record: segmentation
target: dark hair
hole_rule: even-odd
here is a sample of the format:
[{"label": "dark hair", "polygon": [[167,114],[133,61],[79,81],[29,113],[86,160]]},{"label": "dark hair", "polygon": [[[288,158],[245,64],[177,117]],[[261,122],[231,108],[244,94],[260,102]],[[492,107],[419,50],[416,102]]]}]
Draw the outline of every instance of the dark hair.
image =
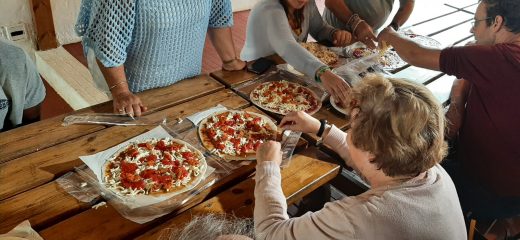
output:
[{"label": "dark hair", "polygon": [[493,23],[496,16],[503,16],[505,26],[513,33],[520,33],[520,0],[482,0],[482,2],[486,4],[486,11],[488,19],[486,21],[488,27]]},{"label": "dark hair", "polygon": [[[304,15],[303,14],[304,8],[300,8],[302,9],[297,9],[294,13],[294,17],[296,18],[296,22],[299,28],[301,25],[304,19]],[[279,3],[282,5],[287,16],[289,16],[288,9],[288,5],[287,0],[279,0]]]}]

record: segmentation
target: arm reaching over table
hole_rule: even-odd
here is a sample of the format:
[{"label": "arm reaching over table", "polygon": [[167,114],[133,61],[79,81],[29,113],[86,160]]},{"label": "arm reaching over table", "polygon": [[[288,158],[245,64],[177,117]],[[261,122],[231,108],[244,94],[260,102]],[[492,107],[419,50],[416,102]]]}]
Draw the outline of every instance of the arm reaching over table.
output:
[{"label": "arm reaching over table", "polygon": [[379,46],[383,46],[383,42],[385,42],[389,45],[392,45],[402,59],[412,65],[433,70],[440,70],[439,63],[440,56],[441,50],[437,49],[432,49],[424,47],[403,36],[402,36],[390,27],[386,27],[378,36]]}]

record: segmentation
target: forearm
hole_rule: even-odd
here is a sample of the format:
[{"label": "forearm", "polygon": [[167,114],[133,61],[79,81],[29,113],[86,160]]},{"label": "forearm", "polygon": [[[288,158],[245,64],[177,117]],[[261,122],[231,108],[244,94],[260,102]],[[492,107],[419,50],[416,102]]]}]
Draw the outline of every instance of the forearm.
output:
[{"label": "forearm", "polygon": [[255,231],[260,239],[268,238],[277,239],[272,235],[275,235],[273,227],[277,223],[289,219],[287,212],[287,205],[281,187],[281,176],[279,167],[273,162],[263,162],[257,165],[257,170],[255,178],[256,183],[254,192],[255,198],[254,219],[255,227]]},{"label": "forearm", "polygon": [[450,105],[448,110],[446,116],[448,123],[448,132],[447,137],[452,140],[457,134],[462,124],[464,118],[465,106],[470,88],[470,83],[463,79],[456,79],[453,83],[450,95]]},{"label": "forearm", "polygon": [[440,67],[439,66],[440,50],[427,48],[424,47],[407,38],[401,36],[397,33],[384,33],[383,40],[394,48],[402,59],[412,65],[438,71]]},{"label": "forearm", "polygon": [[344,23],[347,24],[347,23],[352,15],[353,14],[354,14],[344,2],[343,0],[325,0],[325,5],[335,16],[337,18]]},{"label": "forearm", "polygon": [[350,159],[347,142],[347,133],[344,132],[339,129],[333,125],[326,129],[326,130],[323,135],[323,143],[331,147],[334,152],[338,153],[343,160],[348,164],[346,165],[350,165]]},{"label": "forearm", "polygon": [[237,58],[237,57],[232,36],[231,27],[226,27],[224,28],[209,28],[208,33],[209,37],[219,56],[224,63],[231,61]]},{"label": "forearm", "polygon": [[119,92],[124,92],[128,91],[129,93],[129,88],[125,72],[125,68],[124,65],[122,65],[115,67],[105,67],[100,61],[96,59],[96,61],[107,83],[110,92],[118,91]]},{"label": "forearm", "polygon": [[403,25],[409,18],[414,8],[414,0],[401,0],[400,2],[401,4],[399,9],[394,17],[392,21],[392,23],[396,23],[399,27]]}]

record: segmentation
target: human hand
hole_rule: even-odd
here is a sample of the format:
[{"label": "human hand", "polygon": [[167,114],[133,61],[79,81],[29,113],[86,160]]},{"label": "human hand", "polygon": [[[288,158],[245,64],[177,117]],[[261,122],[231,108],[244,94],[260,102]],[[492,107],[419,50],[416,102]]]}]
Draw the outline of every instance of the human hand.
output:
[{"label": "human hand", "polygon": [[334,46],[337,46],[342,47],[347,45],[351,42],[352,38],[352,36],[350,32],[342,30],[338,30],[334,32],[333,37],[333,42]]},{"label": "human hand", "polygon": [[330,71],[326,71],[320,76],[324,89],[325,87],[326,91],[332,95],[334,99],[341,102],[343,106],[347,106],[350,102],[350,94],[351,88],[346,81],[342,78],[335,74]]},{"label": "human hand", "polygon": [[385,45],[389,45],[387,44],[383,44],[383,42],[390,43],[391,41],[390,37],[391,38],[394,35],[398,35],[398,33],[391,27],[386,27],[386,28],[382,30],[379,34],[377,38],[378,43],[378,47],[382,47]]},{"label": "human hand", "polygon": [[364,21],[361,21],[355,29],[353,33],[358,41],[364,43],[367,47],[371,49],[375,49],[376,47],[375,43],[376,39],[376,37],[373,32],[373,30],[370,25]]},{"label": "human hand", "polygon": [[282,156],[281,145],[279,142],[273,141],[268,141],[263,143],[259,146],[259,147],[256,154],[257,163],[259,164],[263,162],[272,161],[274,161],[279,167],[282,161]]},{"label": "human hand", "polygon": [[234,59],[233,61],[227,62],[222,65],[222,68],[227,71],[235,71],[242,70],[245,68],[246,64],[245,62],[239,59]]},{"label": "human hand", "polygon": [[144,106],[139,97],[138,97],[128,90],[123,90],[121,91],[116,91],[112,93],[113,99],[113,108],[114,113],[126,114],[132,117],[137,117],[142,116],[140,115],[148,109]]},{"label": "human hand", "polygon": [[286,115],[281,121],[280,126],[281,128],[294,131],[298,131],[308,133],[312,133],[316,134],[319,130],[321,124],[319,120],[311,116],[302,110],[297,112],[291,112]]}]

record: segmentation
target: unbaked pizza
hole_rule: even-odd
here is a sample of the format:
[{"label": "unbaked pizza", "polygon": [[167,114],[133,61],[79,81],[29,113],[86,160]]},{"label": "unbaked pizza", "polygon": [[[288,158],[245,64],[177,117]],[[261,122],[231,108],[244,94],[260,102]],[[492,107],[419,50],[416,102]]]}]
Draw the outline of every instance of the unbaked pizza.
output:
[{"label": "unbaked pizza", "polygon": [[279,114],[285,115],[290,112],[304,111],[310,114],[313,114],[319,110],[321,106],[321,102],[316,94],[310,89],[299,84],[283,80],[279,81],[265,82],[256,87],[250,94],[250,98],[253,103],[263,109]]},{"label": "unbaked pizza", "polygon": [[149,195],[159,195],[184,192],[192,188],[200,182],[206,170],[207,166],[206,161],[202,153],[189,144],[181,140],[165,138],[166,139],[157,139],[153,138],[144,141],[131,143],[113,155],[104,165],[104,183],[107,188],[122,196]]},{"label": "unbaked pizza", "polygon": [[223,112],[216,113],[201,121],[198,131],[202,144],[206,148],[212,153],[226,160],[253,160],[256,156],[256,150],[262,142],[275,139],[277,131],[277,127],[268,117],[252,112],[227,110]]},{"label": "unbaked pizza", "polygon": [[331,51],[324,46],[321,45],[315,42],[308,42],[304,43],[300,43],[302,47],[303,47],[322,62],[327,65],[331,66],[337,63],[339,58],[337,54]]},{"label": "unbaked pizza", "polygon": [[400,58],[398,54],[394,51],[390,49],[390,50],[385,49],[383,50],[371,49],[364,47],[359,47],[352,49],[348,55],[349,55],[356,59],[368,56],[369,55],[379,53],[379,64],[383,69],[388,70],[394,70],[403,67],[408,64]]}]

